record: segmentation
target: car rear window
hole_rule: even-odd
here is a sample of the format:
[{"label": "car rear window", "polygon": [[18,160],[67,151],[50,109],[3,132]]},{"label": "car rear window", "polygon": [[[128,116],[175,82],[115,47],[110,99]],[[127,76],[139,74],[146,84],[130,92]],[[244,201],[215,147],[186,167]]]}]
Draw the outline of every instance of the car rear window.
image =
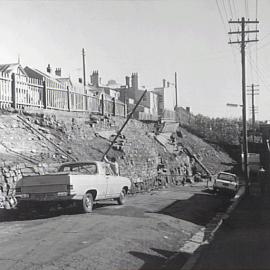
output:
[{"label": "car rear window", "polygon": [[59,172],[70,172],[76,174],[88,174],[93,175],[97,173],[97,167],[95,163],[90,163],[86,164],[74,164],[64,165],[59,168]]},{"label": "car rear window", "polygon": [[230,182],[234,182],[236,181],[236,177],[233,175],[226,174],[222,173],[220,173],[217,178],[221,180],[225,180]]}]

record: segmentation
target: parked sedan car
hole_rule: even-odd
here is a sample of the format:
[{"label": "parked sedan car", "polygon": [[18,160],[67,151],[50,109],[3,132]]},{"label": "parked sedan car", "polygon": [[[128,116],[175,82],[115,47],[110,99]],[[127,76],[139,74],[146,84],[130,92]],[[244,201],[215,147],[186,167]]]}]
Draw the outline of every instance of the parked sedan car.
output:
[{"label": "parked sedan car", "polygon": [[61,165],[57,173],[42,175],[24,177],[16,184],[16,197],[18,200],[18,208],[25,209],[32,206],[38,208],[43,208],[55,204],[55,205],[60,204],[64,206],[75,203],[85,212],[92,212],[94,201],[109,199],[113,199],[117,200],[118,204],[123,204],[125,200],[125,196],[131,187],[131,182],[129,178],[114,175],[108,163],[97,161],[90,162],[77,162],[65,163]]},{"label": "parked sedan car", "polygon": [[230,173],[226,172],[220,172],[214,182],[213,189],[215,192],[218,191],[229,191],[235,193],[236,193],[239,187],[239,179],[237,175],[235,174]]}]

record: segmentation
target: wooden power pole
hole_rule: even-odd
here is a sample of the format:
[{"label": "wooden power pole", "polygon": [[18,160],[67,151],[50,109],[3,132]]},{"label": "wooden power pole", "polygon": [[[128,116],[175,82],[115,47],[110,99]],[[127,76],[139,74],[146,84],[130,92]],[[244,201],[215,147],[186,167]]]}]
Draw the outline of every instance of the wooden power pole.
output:
[{"label": "wooden power pole", "polygon": [[177,81],[177,72],[175,72],[175,91],[176,105],[175,110],[177,110],[178,104],[178,96]]},{"label": "wooden power pole", "polygon": [[247,192],[249,188],[248,160],[248,149],[247,132],[246,111],[246,82],[245,61],[245,48],[247,43],[252,42],[257,42],[257,34],[255,39],[251,40],[250,39],[246,39],[246,35],[252,33],[257,33],[260,31],[258,30],[246,30],[245,27],[248,24],[256,24],[260,23],[257,20],[253,21],[247,20],[243,17],[242,16],[241,20],[234,21],[230,20],[229,23],[232,24],[236,24],[241,25],[241,31],[231,31],[227,33],[231,35],[234,34],[241,35],[241,40],[233,41],[229,40],[229,44],[240,44],[241,48],[241,54],[242,76],[242,100],[243,104],[242,110],[243,132],[243,143],[244,165],[244,177],[245,177]]},{"label": "wooden power pole", "polygon": [[83,47],[82,51],[82,55],[83,65],[83,78],[84,92],[85,90],[86,82],[85,67],[85,50]]},{"label": "wooden power pole", "polygon": [[259,95],[260,94],[256,91],[259,91],[259,89],[255,89],[255,87],[259,87],[259,85],[256,85],[252,84],[251,86],[247,86],[247,87],[251,87],[251,89],[248,89],[248,95],[251,95],[252,103],[251,109],[252,117],[252,134],[253,142],[255,142],[255,115],[256,111],[255,104],[255,95]]}]

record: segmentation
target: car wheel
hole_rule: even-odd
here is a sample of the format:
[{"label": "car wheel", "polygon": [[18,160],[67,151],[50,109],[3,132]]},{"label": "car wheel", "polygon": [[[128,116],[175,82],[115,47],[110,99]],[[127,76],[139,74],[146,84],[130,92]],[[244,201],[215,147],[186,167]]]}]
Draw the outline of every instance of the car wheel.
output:
[{"label": "car wheel", "polygon": [[93,197],[91,193],[86,193],[83,197],[82,203],[83,211],[86,213],[91,213],[93,209]]},{"label": "car wheel", "polygon": [[125,203],[126,191],[123,189],[120,194],[119,198],[117,198],[117,201],[119,205],[123,205]]}]

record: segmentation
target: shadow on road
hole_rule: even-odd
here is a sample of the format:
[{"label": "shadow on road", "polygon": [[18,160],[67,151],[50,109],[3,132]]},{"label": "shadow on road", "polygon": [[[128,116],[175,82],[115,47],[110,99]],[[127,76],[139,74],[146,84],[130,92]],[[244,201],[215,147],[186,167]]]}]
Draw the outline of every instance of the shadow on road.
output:
[{"label": "shadow on road", "polygon": [[212,196],[208,194],[203,194],[195,194],[187,200],[178,200],[174,202],[157,213],[159,214],[172,216],[173,217],[191,222],[198,225],[205,226],[215,216],[217,212],[222,212],[229,206],[231,197],[224,194],[221,194],[217,196]]},{"label": "shadow on road", "polygon": [[[29,220],[44,219],[52,218],[57,217],[63,215],[74,215],[83,214],[82,210],[76,207],[60,208],[58,208],[54,207],[56,208],[44,209],[31,209],[27,210],[11,209],[10,210],[0,209],[0,222],[21,221]],[[110,207],[107,206],[113,206],[115,205],[114,201],[109,203],[100,204],[100,203],[95,204],[94,207],[93,211],[103,208],[106,211],[105,209]],[[106,210],[109,211],[111,210]]]},{"label": "shadow on road", "polygon": [[140,270],[178,270],[182,267],[189,257],[190,255],[186,253],[180,252],[175,252],[153,248],[151,250],[158,254],[155,255],[134,251],[129,252],[131,255],[144,261],[144,263]]}]

